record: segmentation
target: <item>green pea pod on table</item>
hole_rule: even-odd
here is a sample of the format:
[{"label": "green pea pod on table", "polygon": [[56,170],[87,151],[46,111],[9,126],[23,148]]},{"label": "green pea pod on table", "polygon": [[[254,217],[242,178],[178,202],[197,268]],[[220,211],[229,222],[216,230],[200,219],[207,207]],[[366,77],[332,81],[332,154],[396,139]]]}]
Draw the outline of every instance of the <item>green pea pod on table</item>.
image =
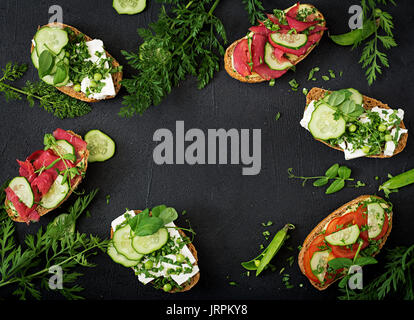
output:
[{"label": "green pea pod on table", "polygon": [[339,45],[346,46],[355,45],[364,40],[370,36],[375,32],[376,26],[377,28],[376,24],[373,20],[369,20],[364,22],[363,27],[360,29],[355,29],[349,32],[343,34],[335,35],[329,35],[332,41]]},{"label": "green pea pod on table", "polygon": [[397,192],[399,188],[409,185],[414,183],[414,169],[412,169],[391,178],[381,185],[379,188],[380,192],[382,189],[387,197],[388,197],[389,193],[393,192]]},{"label": "green pea pod on table", "polygon": [[282,229],[278,231],[270,243],[261,254],[260,254],[255,258],[249,261],[241,263],[244,268],[248,270],[256,270],[256,277],[262,272],[282,246],[287,237],[288,230],[293,230],[295,227],[291,224],[286,224]]}]

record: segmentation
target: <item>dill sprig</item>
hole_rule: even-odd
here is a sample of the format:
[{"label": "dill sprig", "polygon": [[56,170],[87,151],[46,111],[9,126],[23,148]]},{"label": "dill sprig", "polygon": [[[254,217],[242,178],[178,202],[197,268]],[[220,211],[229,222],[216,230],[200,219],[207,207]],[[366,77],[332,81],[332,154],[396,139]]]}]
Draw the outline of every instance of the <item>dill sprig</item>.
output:
[{"label": "dill sprig", "polygon": [[249,21],[252,25],[257,23],[257,20],[263,20],[265,19],[264,10],[265,10],[263,6],[261,1],[257,0],[242,0],[243,4],[245,5],[245,9],[247,12],[249,17]]},{"label": "dill sprig", "polygon": [[50,267],[57,266],[61,267],[63,276],[62,283],[63,288],[58,290],[66,299],[82,299],[79,293],[84,288],[74,283],[82,274],[73,270],[79,266],[88,267],[95,267],[88,259],[99,250],[104,250],[107,244],[107,240],[102,240],[97,237],[78,232],[68,232],[71,226],[87,208],[95,196],[98,190],[96,189],[87,195],[78,198],[68,210],[68,215],[63,219],[58,220],[57,223],[50,223],[44,231],[41,227],[36,234],[29,234],[25,236],[24,245],[18,244],[15,238],[15,227],[12,219],[2,219],[8,216],[3,207],[0,212],[0,287],[10,287],[16,288],[13,293],[20,299],[25,300],[30,295],[36,299],[41,299],[40,287],[49,290]]},{"label": "dill sprig", "polygon": [[24,64],[20,64],[9,62],[2,70],[3,74],[0,79],[0,94],[3,94],[7,102],[14,100],[21,100],[24,95],[32,108],[34,105],[35,101],[38,101],[40,106],[46,111],[61,119],[68,118],[72,118],[84,115],[91,111],[90,105],[82,101],[78,100],[60,92],[54,87],[42,81],[33,82],[28,80],[22,89],[12,85],[13,82],[22,78],[28,67]]},{"label": "dill sprig", "polygon": [[132,52],[122,51],[129,64],[139,72],[131,78],[121,81],[129,95],[124,96],[123,106],[120,111],[121,116],[128,117],[145,112],[152,105],[157,105],[171,92],[172,88],[176,86],[189,75],[196,77],[198,81],[198,88],[202,89],[210,82],[215,72],[219,70],[219,56],[224,55],[225,50],[220,41],[227,42],[225,30],[222,23],[213,13],[219,2],[210,0],[193,0],[186,3],[178,0],[172,1],[162,1],[171,4],[171,11],[167,13],[165,6],[161,7],[158,19],[147,28],[138,29],[139,36],[144,40],[140,47],[138,52]]}]

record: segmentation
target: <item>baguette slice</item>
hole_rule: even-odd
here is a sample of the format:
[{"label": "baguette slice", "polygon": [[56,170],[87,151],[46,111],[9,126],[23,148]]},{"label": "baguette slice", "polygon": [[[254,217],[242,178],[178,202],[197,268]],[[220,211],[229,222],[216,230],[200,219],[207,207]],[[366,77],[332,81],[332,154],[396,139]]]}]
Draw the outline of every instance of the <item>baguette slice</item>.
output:
[{"label": "baguette slice", "polygon": [[[61,201],[57,207],[49,209],[46,209],[40,206],[37,207],[36,210],[38,212],[39,216],[42,216],[53,210],[54,210],[64,203],[78,186],[82,181],[82,174],[81,175],[75,176],[74,182],[71,182],[71,188],[64,200]],[[20,216],[16,216],[15,214],[7,205],[8,200],[6,198],[5,203],[4,203],[7,209],[6,210],[11,219],[17,222],[26,222]],[[82,156],[83,168],[82,172],[83,174],[86,173],[88,162],[89,152],[90,151],[86,150],[80,155]],[[73,131],[67,130],[67,132],[81,139],[83,139],[82,137],[74,133]]]},{"label": "baguette slice", "polygon": [[[56,87],[59,91],[79,100],[91,103],[102,101],[98,99],[93,99],[88,97],[82,92],[77,92],[73,90],[73,85],[71,86],[66,86]],[[111,74],[114,85],[116,95],[112,96],[108,96],[102,100],[112,99],[117,95],[120,90],[121,86],[121,81],[123,76],[123,72],[119,70],[119,72]],[[90,41],[94,39],[84,34],[77,29],[71,26],[65,24],[59,23],[50,23],[43,26],[69,28],[73,31],[75,35],[83,34],[85,41]],[[112,62],[112,66],[115,68],[120,66],[117,60],[111,56],[105,49],[106,56],[113,59]],[[32,42],[31,48],[31,52],[34,50],[34,46]],[[41,28],[39,25],[39,29]]]},{"label": "baguette slice", "polygon": [[[268,81],[253,71],[249,76],[245,77],[241,75],[234,69],[233,64],[233,52],[238,43],[246,37],[244,37],[233,42],[226,50],[224,57],[224,63],[225,69],[230,76],[242,82],[251,83],[258,83]],[[296,65],[308,56],[313,49],[317,46],[319,42],[317,42],[310,47],[305,54],[300,57],[293,54],[284,54],[293,65]],[[321,12],[317,10],[316,14],[317,18],[324,21],[317,25],[325,27],[326,23],[325,19]],[[305,7],[310,8],[314,8],[314,6],[310,4],[300,4],[300,9]],[[294,6],[292,6],[284,10],[286,12]],[[324,30],[319,32],[323,37]]]},{"label": "baguette slice", "polygon": [[[193,277],[188,280],[190,280],[182,289],[178,290],[179,289],[174,289],[168,292],[171,293],[184,292],[189,290],[195,286],[198,282],[200,277],[200,272],[197,272]],[[194,257],[196,261],[196,265],[198,262],[198,258],[197,251],[192,243],[186,244]],[[178,229],[178,231],[182,237],[186,237],[185,233],[182,230]],[[114,231],[112,227],[111,226],[110,237],[112,239]],[[139,210],[134,210],[135,214],[138,214],[143,211]]]},{"label": "baguette slice", "polygon": [[[343,205],[330,214],[317,225],[309,234],[304,241],[300,252],[298,256],[298,262],[301,272],[306,276],[305,272],[304,261],[304,255],[310,246],[313,240],[324,230],[325,226],[329,224],[332,220],[343,215],[349,206],[352,206],[368,199],[372,197],[376,198],[381,199],[380,197],[371,195],[362,195],[357,198]],[[379,250],[372,255],[376,256],[384,245],[391,231],[392,227],[392,221],[393,213],[391,212],[389,216],[389,224],[388,229],[381,242],[378,246]],[[334,281],[330,283],[322,285],[309,279],[310,283],[318,290],[322,290],[326,289],[330,285],[340,279],[340,277]]]},{"label": "baguette slice", "polygon": [[[408,133],[403,133],[400,138],[398,144],[395,149],[393,155],[388,156],[383,153],[376,155],[370,155],[365,157],[374,158],[389,158],[403,151],[406,146],[408,138]],[[306,97],[306,105],[305,110],[312,100],[321,100],[325,95],[330,93],[332,91],[325,90],[320,88],[314,87],[308,93]],[[381,108],[388,109],[392,109],[388,105],[381,102],[377,100],[363,95],[363,106],[366,110],[370,110],[376,106]],[[333,146],[323,140],[315,139],[334,149],[341,151],[343,151],[343,149],[337,146]],[[399,128],[406,129],[405,125],[402,120]]]}]

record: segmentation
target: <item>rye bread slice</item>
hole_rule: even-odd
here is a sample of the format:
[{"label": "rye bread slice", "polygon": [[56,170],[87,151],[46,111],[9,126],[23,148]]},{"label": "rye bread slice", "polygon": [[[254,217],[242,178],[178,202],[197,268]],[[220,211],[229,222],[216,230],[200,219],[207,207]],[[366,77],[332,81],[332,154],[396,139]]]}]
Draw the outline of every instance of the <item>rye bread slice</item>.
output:
[{"label": "rye bread slice", "polygon": [[[403,133],[401,136],[397,146],[394,151],[393,155],[387,156],[383,153],[376,155],[370,155],[365,157],[374,158],[389,158],[403,151],[407,143],[408,137],[408,133]],[[327,90],[315,87],[308,92],[306,99],[306,105],[305,110],[312,100],[321,100],[326,94],[332,92]],[[392,109],[388,105],[381,102],[377,100],[363,95],[363,106],[366,110],[370,110],[376,106],[381,108],[388,109]],[[315,139],[334,149],[342,151],[344,150],[338,146],[333,146],[325,141],[319,139]],[[402,120],[399,128],[406,129],[405,125]]]},{"label": "rye bread slice", "polygon": [[[189,279],[190,281],[185,284],[180,290],[176,289],[174,289],[168,292],[171,293],[184,292],[189,290],[195,286],[198,282],[200,277],[200,272],[197,272],[194,276]],[[197,262],[193,265],[197,265],[198,261],[198,258],[197,251],[192,243],[188,243],[187,246]],[[185,233],[182,230],[178,229],[178,231],[182,237],[186,237]],[[110,235],[110,237],[112,240],[114,231],[112,227],[111,226]],[[134,210],[134,214],[138,214],[143,211],[139,210]]]},{"label": "rye bread slice", "polygon": [[[82,175],[78,175],[74,180],[74,182],[71,182],[71,188],[67,195],[56,207],[49,209],[44,208],[40,206],[39,205],[36,209],[40,217],[56,209],[62,205],[70,196],[82,181],[83,178]],[[8,200],[6,199],[4,203],[6,208],[8,208],[6,210],[11,219],[17,222],[26,222],[20,216],[16,216],[13,211],[9,208],[7,204]],[[80,161],[83,162],[83,168],[82,173],[85,174],[87,169],[88,163],[89,152],[90,151],[86,150],[81,153],[82,160]],[[82,137],[74,133],[73,131],[67,130],[67,132],[81,139],[83,139]]]},{"label": "rye bread slice", "polygon": [[[73,90],[73,85],[71,86],[66,86],[56,87],[59,91],[79,100],[91,103],[102,101],[98,99],[93,99],[88,97],[82,92],[77,92]],[[123,76],[123,72],[119,70],[119,72],[111,74],[114,85],[115,91],[115,96],[108,96],[102,100],[112,99],[117,95],[120,90],[121,86],[121,81]],[[71,29],[75,35],[83,34],[85,41],[90,41],[94,39],[84,34],[80,31],[74,27],[65,24],[59,23],[51,23],[44,26],[67,28]],[[105,50],[106,56],[112,59],[112,66],[115,68],[120,66],[117,60]],[[34,49],[34,46],[32,42],[31,49],[31,53]],[[42,28],[39,25],[38,29]]]},{"label": "rye bread slice", "polygon": [[[312,242],[324,229],[326,225],[330,223],[334,219],[338,217],[342,216],[349,206],[354,206],[352,205],[358,204],[372,197],[376,198],[381,199],[380,197],[372,195],[361,195],[355,199],[348,202],[340,207],[330,214],[317,225],[309,234],[304,241],[301,249],[298,256],[298,262],[301,272],[306,276],[304,264],[304,254],[309,248]],[[392,211],[389,215],[389,224],[388,229],[381,242],[378,246],[379,250],[373,254],[373,256],[377,255],[384,245],[391,231],[392,227],[392,220],[393,214]],[[322,285],[320,283],[312,281],[311,279],[308,279],[315,288],[319,290],[323,290],[329,287],[333,283],[342,278],[340,277],[332,282],[328,284]]]},{"label": "rye bread slice", "polygon": [[[232,77],[242,82],[251,83],[258,83],[268,81],[256,73],[254,72],[249,76],[245,77],[239,74],[233,67],[233,63],[232,58],[234,49],[240,41],[244,39],[244,37],[233,42],[226,50],[224,57],[224,66],[227,73]],[[293,54],[286,54],[287,57],[293,65],[296,65],[308,56],[313,49],[318,45],[319,41],[309,48],[305,54],[300,57]],[[317,25],[326,27],[326,23],[325,19],[321,12],[317,10],[316,13],[317,18],[324,21]],[[305,7],[310,8],[316,8],[310,4],[300,4],[300,9]],[[324,30],[319,32],[323,37]],[[291,7],[290,7],[284,10],[286,13]]]}]

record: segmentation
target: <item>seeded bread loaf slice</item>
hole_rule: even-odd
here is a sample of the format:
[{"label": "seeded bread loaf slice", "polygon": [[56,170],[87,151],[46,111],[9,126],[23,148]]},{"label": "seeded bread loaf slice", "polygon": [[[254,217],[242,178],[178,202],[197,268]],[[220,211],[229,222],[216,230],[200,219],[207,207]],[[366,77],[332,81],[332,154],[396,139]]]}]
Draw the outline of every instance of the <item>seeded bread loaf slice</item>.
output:
[{"label": "seeded bread loaf slice", "polygon": [[[309,105],[311,101],[315,100],[316,101],[321,100],[327,94],[332,91],[325,90],[320,88],[314,87],[308,93],[306,97],[306,105],[305,109]],[[407,143],[408,137],[408,133],[401,134],[401,136],[397,146],[396,147],[392,156],[388,156],[383,153],[376,155],[370,155],[365,157],[374,158],[389,158],[403,151]],[[370,110],[376,106],[381,108],[392,109],[388,105],[381,102],[375,99],[363,95],[363,106],[366,110]],[[318,139],[317,140],[334,149],[338,150],[343,151],[340,147],[331,145],[325,141]],[[402,120],[399,128],[406,129],[405,125]]]},{"label": "seeded bread loaf slice", "polygon": [[[304,241],[301,249],[298,256],[298,263],[301,271],[306,277],[304,262],[304,257],[305,253],[309,248],[313,241],[324,229],[332,220],[343,215],[349,206],[353,206],[362,202],[372,197],[380,199],[382,198],[376,196],[370,195],[362,195],[357,198],[343,205],[330,214],[317,225],[309,234]],[[373,256],[377,255],[384,245],[391,231],[392,227],[392,221],[393,213],[391,212],[389,216],[389,223],[387,231],[383,238],[382,237],[381,242],[378,246],[379,250],[373,254]],[[319,290],[323,290],[330,286],[330,285],[341,278],[339,278],[334,281],[330,283],[322,285],[321,284],[310,279],[309,280],[314,287]]]},{"label": "seeded bread loaf slice", "polygon": [[[233,42],[226,50],[224,57],[224,63],[225,69],[230,76],[242,82],[251,83],[257,83],[262,82],[267,80],[262,77],[253,71],[251,75],[245,77],[241,75],[234,69],[233,64],[233,52],[235,48],[240,41],[244,39],[243,38]],[[317,42],[310,47],[305,54],[299,57],[293,54],[286,54],[287,57],[293,65],[296,65],[308,56],[313,49],[317,46],[319,42]],[[324,27],[326,26],[326,22],[324,17],[320,11],[316,11],[315,16],[319,19],[324,20],[319,25]],[[312,4],[300,4],[300,9],[305,8],[315,8]],[[293,7],[290,7],[284,10],[286,12]],[[320,33],[322,37],[324,33],[323,29]]]},{"label": "seeded bread loaf slice", "polygon": [[[188,282],[186,282],[184,286],[180,289],[174,289],[168,292],[171,293],[184,292],[189,290],[195,286],[198,282],[200,277],[200,272],[197,272],[194,276],[190,278]],[[198,258],[197,251],[192,243],[188,243],[187,246],[197,262],[193,265],[197,265],[198,261]],[[178,229],[178,231],[182,237],[186,237],[185,233],[182,230]],[[110,238],[112,239],[114,231],[112,227],[111,226],[110,234]],[[134,210],[134,214],[138,214],[143,211],[139,210]]]},{"label": "seeded bread loaf slice", "polygon": [[[66,86],[56,87],[59,91],[79,100],[91,103],[100,101],[102,100],[87,97],[83,92],[77,92],[73,89],[73,85],[71,86]],[[111,74],[116,94],[113,96],[107,96],[104,100],[113,98],[117,95],[120,90],[121,86],[121,82],[123,75],[122,71],[115,73]],[[59,23],[51,23],[44,26],[55,27],[68,28],[72,30],[75,35],[83,34],[85,41],[90,41],[94,39],[84,34],[74,27],[65,24]],[[105,49],[106,56],[112,59],[112,66],[115,68],[121,66],[116,59],[114,59]],[[31,53],[34,49],[34,46],[32,42],[31,49]]]}]

